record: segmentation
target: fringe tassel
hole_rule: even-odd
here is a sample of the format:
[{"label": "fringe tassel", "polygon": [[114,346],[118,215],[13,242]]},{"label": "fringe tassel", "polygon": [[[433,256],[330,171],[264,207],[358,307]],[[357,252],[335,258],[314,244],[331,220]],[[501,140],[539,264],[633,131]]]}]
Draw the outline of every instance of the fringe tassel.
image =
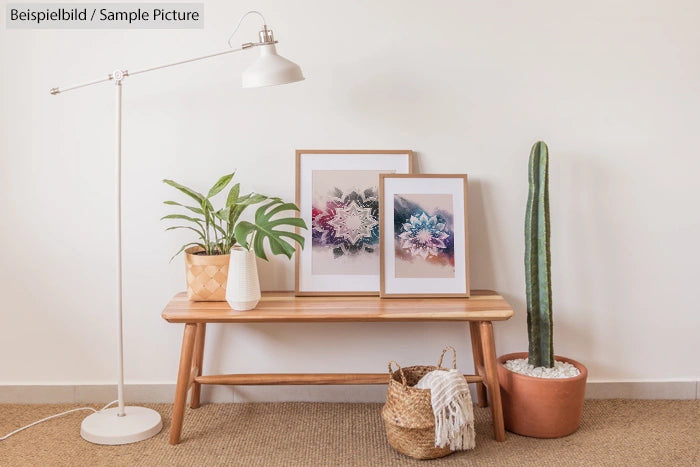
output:
[{"label": "fringe tassel", "polygon": [[436,441],[434,446],[443,448],[449,444],[451,450],[460,450],[473,449],[475,446],[475,437],[473,411],[471,405],[471,398],[468,392],[466,392],[453,399],[440,412],[435,414],[435,420],[436,426],[435,435]]}]

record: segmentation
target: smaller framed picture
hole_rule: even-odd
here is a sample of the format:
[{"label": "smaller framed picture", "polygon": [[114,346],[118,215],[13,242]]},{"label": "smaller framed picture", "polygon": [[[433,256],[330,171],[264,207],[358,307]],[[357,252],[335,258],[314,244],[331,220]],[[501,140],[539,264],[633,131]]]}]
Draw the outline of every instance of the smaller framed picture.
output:
[{"label": "smaller framed picture", "polygon": [[380,208],[380,296],[390,298],[430,296],[453,297],[470,297],[467,198],[467,174],[415,175],[381,174],[379,186]]}]

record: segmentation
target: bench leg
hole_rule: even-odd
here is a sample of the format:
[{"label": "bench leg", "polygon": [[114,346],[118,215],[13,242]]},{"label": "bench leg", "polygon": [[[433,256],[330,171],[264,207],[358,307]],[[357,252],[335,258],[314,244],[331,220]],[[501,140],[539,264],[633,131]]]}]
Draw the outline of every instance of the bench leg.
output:
[{"label": "bench leg", "polygon": [[[478,322],[469,322],[469,326],[474,364],[475,374],[484,377],[485,373],[484,362],[479,326]],[[483,382],[477,382],[476,385],[478,407],[487,407],[488,403],[487,399],[486,388]]]},{"label": "bench leg", "polygon": [[[202,376],[202,369],[204,352],[204,348],[206,329],[206,323],[197,323],[196,328],[194,348],[193,369],[196,369],[195,376]],[[197,382],[192,382],[192,390],[190,398],[190,408],[195,409],[200,407],[201,384]]]},{"label": "bench leg", "polygon": [[497,363],[495,351],[495,343],[493,334],[492,323],[489,321],[480,321],[479,325],[485,371],[485,383],[488,389],[488,393],[490,400],[495,439],[498,441],[505,441],[505,432],[500,390],[497,373]]},{"label": "bench leg", "polygon": [[178,374],[169,441],[173,445],[178,444],[180,440],[188,389],[191,370],[196,330],[196,324],[192,323],[185,324]]}]

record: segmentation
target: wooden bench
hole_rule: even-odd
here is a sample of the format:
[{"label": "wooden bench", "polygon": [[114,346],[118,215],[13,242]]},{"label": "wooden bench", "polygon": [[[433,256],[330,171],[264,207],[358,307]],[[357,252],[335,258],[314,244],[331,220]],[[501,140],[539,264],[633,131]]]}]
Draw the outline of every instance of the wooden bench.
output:
[{"label": "wooden bench", "polygon": [[[187,396],[191,388],[190,408],[199,408],[201,384],[246,385],[351,384],[388,384],[388,373],[249,374],[202,375],[206,327],[207,323],[279,323],[302,322],[420,322],[462,321],[469,323],[469,327],[476,375],[465,375],[469,382],[476,383],[478,406],[488,407],[487,393],[490,402],[495,439],[504,442],[505,436],[499,384],[497,379],[495,345],[491,321],[507,320],[514,314],[511,306],[495,292],[475,290],[469,299],[454,298],[384,299],[377,297],[295,297],[292,292],[264,293],[256,309],[249,311],[234,311],[224,302],[193,302],[188,300],[184,292],[174,296],[162,313],[162,318],[171,323],[185,323],[169,441],[172,445],[180,441]],[[378,363],[384,364],[388,356],[378,357]]]}]

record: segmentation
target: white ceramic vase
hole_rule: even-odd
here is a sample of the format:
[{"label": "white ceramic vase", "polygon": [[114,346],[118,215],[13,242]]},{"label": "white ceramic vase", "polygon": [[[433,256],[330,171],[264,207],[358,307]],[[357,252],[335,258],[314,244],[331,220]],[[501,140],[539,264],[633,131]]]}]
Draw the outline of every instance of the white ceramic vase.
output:
[{"label": "white ceramic vase", "polygon": [[233,310],[243,311],[254,309],[257,305],[261,297],[258,272],[257,270],[256,257],[254,251],[238,246],[232,248],[230,252],[230,261],[228,271],[228,277],[226,291],[226,300]]}]

